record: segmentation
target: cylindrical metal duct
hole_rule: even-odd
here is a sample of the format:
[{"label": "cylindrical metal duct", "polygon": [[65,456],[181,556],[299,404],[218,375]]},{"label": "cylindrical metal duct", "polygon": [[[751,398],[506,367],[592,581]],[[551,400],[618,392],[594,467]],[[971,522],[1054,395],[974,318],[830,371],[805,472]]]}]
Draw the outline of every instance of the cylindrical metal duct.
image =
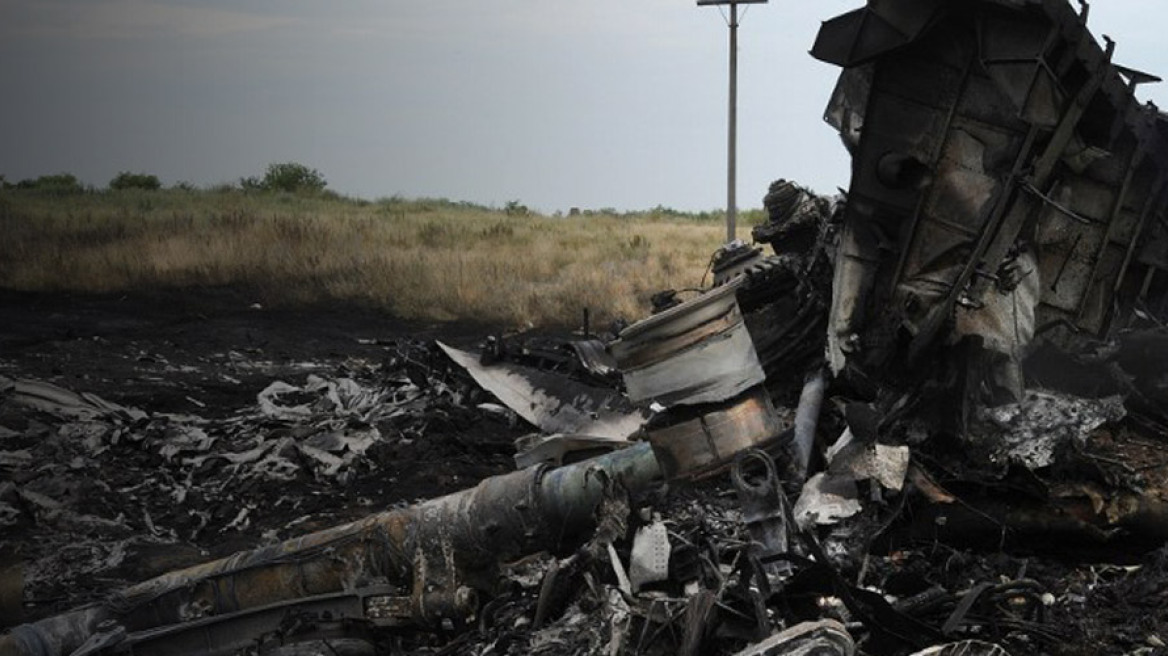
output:
[{"label": "cylindrical metal duct", "polygon": [[405,591],[432,593],[418,585],[419,563],[432,563],[424,575],[453,590],[463,582],[476,582],[498,562],[545,549],[552,549],[591,527],[592,512],[604,495],[603,479],[594,470],[620,480],[630,490],[642,489],[661,479],[661,472],[650,445],[643,443],[599,457],[553,470],[538,467],[486,479],[476,487],[406,508],[380,513],[352,523],[167,574],[118,592],[105,602],[21,626],[0,639],[0,656],[64,656],[74,651],[99,630],[101,623],[112,620],[131,633],[352,588],[378,580],[387,580]]}]

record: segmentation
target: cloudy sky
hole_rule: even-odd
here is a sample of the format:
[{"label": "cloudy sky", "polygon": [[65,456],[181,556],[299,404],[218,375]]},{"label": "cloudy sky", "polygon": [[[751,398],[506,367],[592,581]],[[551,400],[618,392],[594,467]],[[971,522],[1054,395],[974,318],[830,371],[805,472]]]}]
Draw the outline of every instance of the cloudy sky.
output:
[{"label": "cloudy sky", "polygon": [[[393,195],[445,197],[499,205],[515,199],[548,212],[578,207],[717,209],[725,203],[726,27],[718,8],[698,7],[690,0],[199,0],[0,0],[0,59],[4,69],[0,106],[0,174],[11,181],[64,170],[100,187],[122,170],[155,173],[166,183],[214,184],[260,173],[270,161],[297,161],[318,168],[336,191],[367,198]],[[739,205],[757,207],[770,179],[795,178],[825,193],[848,184],[848,163],[835,135],[820,119],[838,71],[807,56],[820,22],[862,4],[861,0],[776,0],[748,8],[740,34]],[[1168,50],[1160,43],[1168,21],[1164,0],[1094,0],[1091,29],[1119,40],[1116,62],[1161,74],[1168,74]],[[1168,108],[1168,86],[1142,87],[1141,96]]]}]

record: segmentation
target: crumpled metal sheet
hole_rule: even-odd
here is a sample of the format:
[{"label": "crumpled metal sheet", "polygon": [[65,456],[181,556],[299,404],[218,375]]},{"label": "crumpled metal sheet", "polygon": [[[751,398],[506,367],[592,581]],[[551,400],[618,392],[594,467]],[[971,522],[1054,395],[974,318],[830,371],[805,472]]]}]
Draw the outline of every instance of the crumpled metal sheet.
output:
[{"label": "crumpled metal sheet", "polygon": [[[370,411],[383,400],[381,391],[366,389],[350,378],[326,379],[316,375],[308,375],[305,386],[295,386],[283,381],[274,381],[256,396],[260,410],[265,416],[286,421],[296,421],[317,417],[323,412],[341,416],[360,416]],[[311,402],[291,403],[290,398],[310,398]]]},{"label": "crumpled metal sheet", "polygon": [[831,465],[830,470],[833,474],[844,474],[856,480],[875,480],[884,488],[897,492],[901,491],[908,472],[910,461],[910,449],[906,446],[892,446],[881,444],[873,444],[847,450]]},{"label": "crumpled metal sheet", "polygon": [[1014,463],[1034,470],[1053,465],[1060,449],[1073,446],[1078,447],[1085,445],[1091,433],[1107,423],[1117,421],[1126,415],[1123,398],[1117,395],[1100,399],[1088,399],[1055,392],[1030,390],[1022,402],[979,410],[979,417],[983,423],[976,440],[988,446],[990,460],[998,464]]},{"label": "crumpled metal sheet", "polygon": [[863,509],[859,499],[858,481],[872,480],[891,491],[900,492],[908,475],[911,462],[910,447],[874,443],[868,444],[857,441],[850,429],[846,429],[827,452],[828,468],[812,477],[806,482],[792,512],[796,521],[803,529],[815,525],[831,525],[859,513]]},{"label": "crumpled metal sheet", "polygon": [[694,405],[719,402],[733,397],[763,382],[765,377],[749,334],[744,327],[727,334],[712,338],[681,352],[674,358],[636,369],[625,370],[624,374],[630,397],[638,401],[656,401],[666,406],[679,405]]},{"label": "crumpled metal sheet", "polygon": [[983,300],[983,305],[976,309],[960,306],[956,307],[954,332],[956,337],[978,335],[982,337],[987,347],[1020,360],[1024,355],[1024,351],[1034,338],[1037,320],[1036,312],[1041,296],[1039,265],[1036,257],[1031,251],[1016,255],[1011,265],[1018,275],[1017,286],[1007,292],[997,291],[987,294]]},{"label": "crumpled metal sheet", "polygon": [[657,403],[667,407],[678,405],[696,405],[720,402],[734,397],[763,382],[765,375],[736,299],[736,293],[745,278],[738,278],[627,327],[609,346],[622,372],[629,398],[636,403]]},{"label": "crumpled metal sheet", "polygon": [[865,480],[876,480],[884,488],[897,492],[901,490],[909,471],[911,453],[909,447],[904,445],[896,446],[878,443],[866,444],[856,441],[851,429],[847,429],[828,450],[826,457],[829,463],[828,470],[829,475],[849,477],[856,481]]},{"label": "crumpled metal sheet", "polygon": [[811,477],[804,485],[792,512],[797,523],[803,530],[815,525],[830,525],[859,513],[862,509],[855,480],[849,477],[831,475],[821,472]]},{"label": "crumpled metal sheet", "polygon": [[581,459],[581,454],[595,454],[629,446],[629,442],[587,436],[571,435],[548,435],[534,434],[516,440],[516,446],[519,451],[515,456],[516,467],[521,469],[545,463],[554,466],[559,466],[566,463],[570,457]]},{"label": "crumpled metal sheet", "polygon": [[[389,459],[436,427],[439,431],[483,415],[472,408],[462,388],[471,382],[419,371],[422,387],[407,375],[403,359],[377,364],[349,361],[339,376],[326,375],[322,366],[303,380],[274,381],[251,403],[207,417],[141,411],[43,382],[0,378],[0,409],[11,428],[0,429],[0,549],[11,539],[20,539],[28,599],[92,599],[94,576],[115,582],[140,567],[161,569],[189,564],[201,544],[240,539],[274,539],[278,533],[315,520],[316,498],[324,490],[343,490],[383,468],[392,482],[396,474]],[[413,346],[411,362],[422,362],[437,351],[421,343]]]},{"label": "crumpled metal sheet", "polygon": [[525,420],[547,433],[577,434],[619,440],[625,440],[640,429],[648,418],[648,411],[625,408],[621,398],[614,390],[597,388],[579,383],[560,375],[506,362],[483,365],[476,355],[438,342],[439,347],[457,364],[466,370],[478,384],[491,393]]},{"label": "crumpled metal sheet", "polygon": [[735,656],[852,656],[855,652],[855,644],[843,625],[837,621],[828,619],[812,622],[800,623],[736,653]]},{"label": "crumpled metal sheet", "polygon": [[658,519],[652,523],[638,529],[635,535],[630,558],[629,577],[633,592],[639,591],[644,585],[667,580],[669,576],[669,566],[671,550],[667,529],[662,520]]},{"label": "crumpled metal sheet", "polygon": [[92,419],[112,416],[133,421],[144,419],[148,416],[144,411],[110,402],[95,394],[89,393],[77,393],[47,382],[28,380],[11,380],[0,378],[0,388],[10,393],[12,400],[18,404],[62,417],[77,419]]},{"label": "crumpled metal sheet", "polygon": [[584,368],[591,373],[599,377],[605,377],[612,376],[618,373],[616,362],[612,355],[606,348],[604,343],[597,339],[570,341],[570,346]]},{"label": "crumpled metal sheet", "polygon": [[1011,656],[1005,649],[997,645],[977,640],[968,640],[949,644],[936,646],[915,653],[911,656]]}]

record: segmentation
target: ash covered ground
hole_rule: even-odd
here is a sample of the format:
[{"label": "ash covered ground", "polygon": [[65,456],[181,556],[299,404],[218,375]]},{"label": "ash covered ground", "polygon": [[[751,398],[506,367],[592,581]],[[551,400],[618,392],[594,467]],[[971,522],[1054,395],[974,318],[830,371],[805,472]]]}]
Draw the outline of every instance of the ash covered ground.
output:
[{"label": "ash covered ground", "polygon": [[489,331],[481,326],[413,324],[360,308],[333,306],[292,311],[263,309],[241,292],[221,289],[158,295],[95,297],[0,293],[0,377],[53,384],[78,396],[64,399],[50,389],[45,408],[4,402],[0,409],[0,537],[8,562],[24,564],[24,620],[35,619],[96,599],[112,589],[168,571],[354,519],[386,508],[463,489],[487,476],[514,469],[512,439],[527,431],[508,415],[477,408],[489,398],[435,348],[432,338],[471,343]]},{"label": "ash covered ground", "polygon": [[[4,625],[47,617],[161,573],[349,521],[378,511],[470,487],[484,477],[514,470],[515,438],[536,430],[501,407],[435,346],[434,338],[469,347],[493,332],[487,326],[414,324],[364,310],[333,306],[291,311],[259,308],[235,290],[211,290],[192,295],[86,297],[5,293],[0,298],[0,374],[46,402],[15,404],[10,388],[0,409],[0,542],[4,555]],[[976,639],[987,655],[992,642],[1018,654],[1165,654],[1168,553],[1152,540],[1066,540],[1020,535],[1002,528],[996,540],[980,529],[973,538],[913,509],[936,490],[895,497],[868,490],[872,511],[832,531],[842,538],[798,547],[806,558],[780,589],[767,589],[747,546],[752,542],[730,482],[722,474],[697,483],[677,483],[628,499],[577,552],[537,555],[504,568],[504,582],[470,625],[400,633],[380,646],[385,653],[503,654],[650,653],[734,653],[783,626],[829,618],[845,626],[865,654],[907,654],[926,644]],[[1141,469],[1154,489],[1168,449],[1161,436],[1120,423],[1092,437],[1101,476],[1122,477]],[[627,563],[637,530],[656,523],[666,527],[673,552],[667,579],[628,595],[602,544]],[[809,550],[835,546],[827,568]],[[924,448],[917,455],[943,471]]]}]

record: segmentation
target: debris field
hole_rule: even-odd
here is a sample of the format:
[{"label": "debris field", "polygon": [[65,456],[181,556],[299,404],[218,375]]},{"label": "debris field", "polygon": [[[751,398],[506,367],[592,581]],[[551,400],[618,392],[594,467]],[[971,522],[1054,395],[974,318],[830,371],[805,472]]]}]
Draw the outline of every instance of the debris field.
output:
[{"label": "debris field", "polygon": [[828,199],[787,180],[776,180],[763,198],[770,220],[752,230],[753,244],[728,242],[711,258],[711,287],[662,291],[634,322],[558,333],[508,333],[481,326],[422,326],[343,306],[277,311],[252,305],[239,290],[200,290],[185,301],[0,293],[0,640],[0,656],[151,654],[523,654],[816,656],[1168,654],[1168,118],[1134,93],[1156,77],[1116,64],[1116,43],[1096,40],[1087,27],[1088,6],[1055,0],[877,0],[823,24],[811,54],[842,69],[826,115],[855,161],[850,189]]}]

